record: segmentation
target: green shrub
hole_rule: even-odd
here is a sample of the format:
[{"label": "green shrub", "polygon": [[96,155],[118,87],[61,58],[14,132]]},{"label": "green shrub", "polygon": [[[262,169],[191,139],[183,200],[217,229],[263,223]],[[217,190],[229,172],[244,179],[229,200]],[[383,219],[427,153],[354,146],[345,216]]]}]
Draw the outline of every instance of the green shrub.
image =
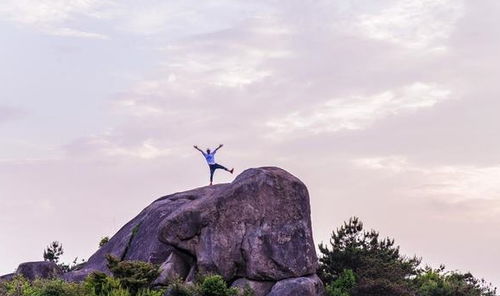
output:
[{"label": "green shrub", "polygon": [[103,247],[103,246],[109,242],[109,238],[110,237],[106,236],[102,238],[99,243],[99,248]]},{"label": "green shrub", "polygon": [[174,296],[193,296],[198,295],[198,291],[199,289],[198,285],[192,284],[187,284],[183,282],[179,279],[173,281],[168,287],[167,291],[169,291],[169,295]]},{"label": "green shrub", "polygon": [[[82,283],[72,283],[66,282],[60,279],[38,279],[32,282],[21,276],[15,276],[12,280],[0,282],[0,296],[163,296],[165,293],[165,289],[151,289],[150,285],[152,280],[156,277],[150,277],[151,271],[157,270],[154,265],[141,262],[143,264],[133,261],[119,261],[112,257],[110,265],[115,274],[115,278],[100,272],[92,272]],[[237,296],[238,290],[234,288],[229,288],[228,285],[221,276],[215,275],[210,275],[201,277],[194,283],[185,283],[180,280],[176,280],[168,286],[169,296]],[[253,296],[253,293],[248,287],[242,291],[244,296]]]},{"label": "green shrub", "polygon": [[120,283],[118,280],[108,276],[104,273],[95,271],[97,272],[93,272],[85,279],[84,284],[87,290],[97,296],[106,296],[114,290],[120,289]]},{"label": "green shrub", "polygon": [[117,288],[109,291],[105,296],[131,296],[129,290],[122,288]]},{"label": "green shrub", "polygon": [[136,295],[139,296],[163,296],[165,292],[166,291],[162,289],[156,290],[146,289],[142,289],[141,291],[140,289]]},{"label": "green shrub", "polygon": [[33,288],[30,283],[27,279],[20,275],[16,275],[13,279],[0,283],[0,295],[14,296],[18,296],[33,295]]},{"label": "green shrub", "polygon": [[0,285],[0,295],[5,296],[93,296],[87,292],[83,284],[75,283],[69,283],[59,279],[38,279],[32,282],[19,275],[13,278],[12,280],[4,282]]},{"label": "green shrub", "polygon": [[121,261],[117,258],[111,255],[107,255],[106,258],[108,261],[108,267],[113,274],[115,278],[119,280],[121,287],[129,290],[132,295],[136,295],[142,289],[148,289],[153,281],[158,277],[160,273],[158,265],[140,261]]},{"label": "green shrub", "polygon": [[349,291],[353,288],[356,283],[356,279],[355,275],[353,271],[349,269],[343,271],[337,279],[330,283],[326,285],[326,291],[328,296],[350,296]]},{"label": "green shrub", "polygon": [[34,290],[33,296],[85,296],[86,292],[83,286],[79,284],[75,283],[69,283],[62,280],[56,279],[49,280],[45,279],[35,280],[32,285]]},{"label": "green shrub", "polygon": [[233,288],[228,288],[226,283],[223,278],[219,275],[211,275],[204,278],[200,286],[200,290],[201,296],[231,296],[237,294],[237,290]]}]

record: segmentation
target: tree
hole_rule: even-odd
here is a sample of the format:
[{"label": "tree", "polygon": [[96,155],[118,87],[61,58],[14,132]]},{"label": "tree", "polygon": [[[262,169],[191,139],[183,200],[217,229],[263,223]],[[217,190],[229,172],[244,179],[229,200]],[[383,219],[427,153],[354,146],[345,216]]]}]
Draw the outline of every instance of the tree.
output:
[{"label": "tree", "polygon": [[43,255],[44,261],[48,261],[53,262],[57,264],[58,263],[60,258],[64,253],[63,246],[57,241],[53,241],[44,251]]},{"label": "tree", "polygon": [[352,270],[348,269],[341,273],[339,277],[334,281],[328,284],[327,284],[325,288],[328,296],[350,296],[349,291],[355,286],[356,282],[355,275]]},{"label": "tree", "polygon": [[444,266],[440,266],[438,269],[434,269],[427,267],[414,279],[414,283],[419,296],[496,296],[496,289],[482,279],[481,280],[477,279],[470,273],[461,273],[456,271],[446,272]]},{"label": "tree", "polygon": [[319,248],[321,253],[319,275],[325,283],[330,284],[336,280],[347,270],[352,270],[356,279],[356,284],[350,289],[350,294],[354,296],[361,295],[367,296],[404,295],[415,295],[410,279],[418,274],[418,268],[421,259],[415,257],[409,258],[401,255],[393,239],[388,238],[380,239],[378,231],[363,231],[363,223],[356,217],[352,217],[333,233],[330,240],[330,247],[320,243]]},{"label": "tree", "polygon": [[470,273],[461,273],[457,271],[446,271],[443,265],[436,270],[429,267],[419,268],[421,260],[416,257],[408,257],[401,255],[393,239],[388,238],[380,239],[378,231],[363,231],[363,223],[356,217],[352,217],[332,234],[329,247],[323,244],[318,245],[321,253],[320,260],[319,276],[326,285],[326,289],[329,296],[466,296],[496,296],[496,288],[482,279],[477,279]]}]

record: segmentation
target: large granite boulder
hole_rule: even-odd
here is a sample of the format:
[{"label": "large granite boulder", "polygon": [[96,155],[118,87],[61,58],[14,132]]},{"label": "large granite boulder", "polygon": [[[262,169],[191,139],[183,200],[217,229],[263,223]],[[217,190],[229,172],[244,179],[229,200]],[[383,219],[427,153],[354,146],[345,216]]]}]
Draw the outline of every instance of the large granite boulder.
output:
[{"label": "large granite boulder", "polygon": [[[231,183],[204,187],[163,197],[155,201],[122,228],[102,247],[96,252],[80,270],[64,274],[64,279],[72,281],[80,281],[92,271],[110,272],[106,266],[105,254],[111,254],[123,260],[138,260],[160,264],[164,270],[155,284],[165,284],[177,277],[190,282],[196,272],[221,274],[227,281],[241,283],[245,282],[259,290],[259,295],[269,290],[276,281],[280,288],[288,283],[292,286],[311,286],[301,278],[315,274],[317,267],[317,261],[311,228],[309,197],[306,186],[298,179],[284,170],[274,167],[264,167],[246,170]],[[274,287],[270,295],[278,295],[276,291]]]},{"label": "large granite boulder", "polygon": [[38,278],[44,279],[51,278],[60,278],[63,274],[62,270],[54,262],[44,261],[39,261],[37,262],[28,262],[20,264],[17,269],[15,274],[21,275],[30,280],[34,280]]},{"label": "large granite boulder", "polygon": [[194,200],[178,209],[163,220],[159,237],[164,243],[186,251],[197,259],[197,266],[200,272],[221,274],[227,281],[241,276],[254,280],[277,280],[316,273],[317,261],[312,235],[308,192],[304,184],[298,179],[281,169],[275,168],[248,169],[239,175],[232,184],[218,188],[209,195]]}]

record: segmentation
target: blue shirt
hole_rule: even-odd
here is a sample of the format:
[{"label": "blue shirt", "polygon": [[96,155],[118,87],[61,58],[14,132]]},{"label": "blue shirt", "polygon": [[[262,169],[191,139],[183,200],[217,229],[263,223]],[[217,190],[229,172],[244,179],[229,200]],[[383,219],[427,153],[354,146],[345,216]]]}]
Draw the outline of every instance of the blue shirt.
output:
[{"label": "blue shirt", "polygon": [[213,153],[204,153],[205,158],[208,164],[210,165],[215,164],[215,152],[211,152]]}]

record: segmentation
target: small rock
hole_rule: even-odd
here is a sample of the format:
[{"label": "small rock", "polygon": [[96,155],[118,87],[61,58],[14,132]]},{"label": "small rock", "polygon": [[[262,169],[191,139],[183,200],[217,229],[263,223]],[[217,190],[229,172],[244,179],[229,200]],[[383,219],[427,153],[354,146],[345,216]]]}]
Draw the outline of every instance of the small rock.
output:
[{"label": "small rock", "polygon": [[26,279],[33,280],[40,278],[44,279],[51,278],[58,278],[62,277],[63,273],[62,271],[56,263],[47,261],[40,261],[38,262],[28,262],[20,264],[16,271],[16,275],[17,274],[23,275]]},{"label": "small rock", "polygon": [[275,283],[276,282],[270,281],[255,281],[244,278],[240,278],[233,282],[234,283],[230,286],[236,288],[240,289],[240,295],[243,290],[248,287],[249,288],[253,291],[254,295],[255,296],[266,296],[269,292]]},{"label": "small rock", "polygon": [[325,295],[325,291],[322,282],[317,275],[313,275],[305,277],[292,278],[280,281],[276,283],[273,287],[271,291],[267,296],[320,296]]},{"label": "small rock", "polygon": [[12,280],[10,279],[13,279],[16,274],[15,273],[12,273],[8,274],[0,276],[0,282]]}]

